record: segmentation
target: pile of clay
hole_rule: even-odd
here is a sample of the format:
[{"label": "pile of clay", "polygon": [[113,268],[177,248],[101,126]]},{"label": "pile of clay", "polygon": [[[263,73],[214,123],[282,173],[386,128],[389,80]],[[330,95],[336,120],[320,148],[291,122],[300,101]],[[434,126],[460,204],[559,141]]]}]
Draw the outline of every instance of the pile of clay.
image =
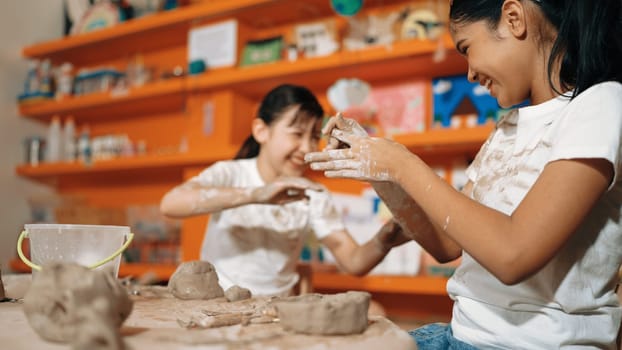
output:
[{"label": "pile of clay", "polygon": [[51,263],[43,266],[41,271],[34,277],[31,285],[24,298],[23,310],[30,325],[41,338],[50,341],[64,343],[71,343],[74,349],[125,349],[124,344],[120,335],[119,328],[131,312],[133,304],[125,289],[109,271],[91,270],[83,266],[71,263]]},{"label": "pile of clay", "polygon": [[191,261],[180,264],[170,279],[168,285],[169,291],[177,298],[186,300],[199,299],[210,299],[224,296],[224,292],[218,281],[218,276],[212,264],[204,261]]},{"label": "pile of clay", "polygon": [[371,295],[366,292],[350,291],[348,292],[329,295],[317,294],[309,294],[281,299],[274,301],[280,323],[285,330],[306,334],[323,335],[338,335],[359,334],[365,331],[368,325],[368,312]]},{"label": "pile of clay", "polygon": [[219,284],[217,272],[212,264],[206,261],[191,261],[180,264],[170,279],[168,284],[168,288],[172,295],[179,299],[188,300],[195,300],[200,299],[207,300],[222,297],[224,296],[228,301],[237,301],[247,299],[251,297],[251,292],[247,289],[237,286],[233,286],[225,292]]}]

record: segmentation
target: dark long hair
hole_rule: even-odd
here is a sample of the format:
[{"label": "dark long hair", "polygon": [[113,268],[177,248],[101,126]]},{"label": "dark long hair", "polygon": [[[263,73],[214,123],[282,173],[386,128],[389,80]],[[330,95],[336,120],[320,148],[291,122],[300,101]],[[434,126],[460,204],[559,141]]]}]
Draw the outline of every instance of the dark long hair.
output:
[{"label": "dark long hair", "polygon": [[[324,110],[313,93],[305,87],[296,85],[284,84],[272,89],[263,99],[258,110],[257,118],[259,118],[268,126],[280,118],[285,111],[292,106],[299,105],[296,117],[295,116],[294,123],[301,118],[312,118],[319,119],[324,117]],[[245,141],[237,153],[234,159],[243,159],[256,157],[259,154],[260,146],[251,133]]]},{"label": "dark long hair", "polygon": [[[559,76],[559,81],[564,90],[574,89],[572,99],[593,85],[606,81],[622,81],[622,0],[522,0],[532,2],[538,5],[544,16],[557,31],[557,36],[553,44],[548,63],[549,84],[555,89],[553,82],[552,72],[555,62],[561,61],[561,68]],[[492,28],[496,28],[501,16],[501,10],[504,0],[453,0],[450,10],[450,20],[455,23],[465,23],[486,20]]]}]

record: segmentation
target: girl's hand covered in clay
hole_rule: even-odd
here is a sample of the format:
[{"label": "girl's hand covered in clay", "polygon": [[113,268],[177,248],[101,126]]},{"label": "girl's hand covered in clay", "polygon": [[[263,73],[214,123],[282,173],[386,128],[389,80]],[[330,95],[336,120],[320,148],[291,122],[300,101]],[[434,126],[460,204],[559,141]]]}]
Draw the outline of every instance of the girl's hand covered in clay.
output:
[{"label": "girl's hand covered in clay", "polygon": [[401,226],[395,221],[392,219],[385,223],[379,231],[374,238],[375,241],[383,251],[388,251],[394,247],[398,246],[412,240],[406,236]]},{"label": "girl's hand covered in clay", "polygon": [[313,152],[305,155],[305,161],[311,164],[311,169],[324,171],[325,176],[335,178],[348,178],[367,181],[387,181],[396,182],[395,167],[400,165],[395,162],[396,159],[405,159],[412,154],[401,144],[385,139],[365,136],[363,137],[337,129],[332,129],[332,136],[350,147],[348,148],[332,149],[321,152]]},{"label": "girl's hand covered in clay", "polygon": [[362,137],[368,137],[368,134],[364,128],[358,124],[355,120],[343,117],[341,113],[339,113],[335,116],[330,118],[322,130],[322,134],[329,136],[329,138],[325,150],[338,149],[343,148],[347,148],[348,146],[336,138],[332,136],[332,131],[336,129],[344,132],[349,134],[356,135]]},{"label": "girl's hand covered in clay", "polygon": [[265,204],[275,204],[280,205],[296,201],[309,199],[305,192],[307,189],[311,190],[322,191],[323,189],[320,185],[304,178],[298,177],[281,177],[264,186],[256,188],[252,191],[252,198],[254,203]]}]

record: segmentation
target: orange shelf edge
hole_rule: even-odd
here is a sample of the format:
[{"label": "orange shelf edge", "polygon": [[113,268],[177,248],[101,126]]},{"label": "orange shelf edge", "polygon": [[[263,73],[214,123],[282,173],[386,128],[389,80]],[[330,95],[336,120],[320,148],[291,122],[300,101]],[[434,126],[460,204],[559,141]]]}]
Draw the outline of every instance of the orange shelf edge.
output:
[{"label": "orange shelf edge", "polygon": [[137,278],[142,276],[146,274],[154,274],[159,280],[163,281],[167,281],[172,275],[175,271],[178,265],[170,264],[160,264],[138,263],[128,263],[122,262],[119,269],[119,276],[120,278],[132,276]]},{"label": "orange shelf edge", "polygon": [[71,113],[80,110],[91,108],[102,107],[106,109],[111,109],[115,106],[134,102],[142,99],[153,98],[161,98],[168,95],[179,95],[179,99],[184,89],[184,81],[181,79],[170,79],[172,80],[154,82],[141,87],[131,88],[126,91],[120,92],[108,92],[87,94],[82,96],[78,96],[70,97],[64,100],[52,100],[40,102],[25,103],[19,104],[19,111],[22,116],[41,118],[56,114]]},{"label": "orange shelf edge", "polygon": [[446,288],[447,278],[431,276],[406,276],[370,275],[359,277],[344,274],[336,272],[320,272],[314,271],[312,275],[312,283],[314,289],[322,290],[326,289],[331,290],[360,290],[372,292],[387,293],[417,294],[434,295],[447,295]]},{"label": "orange shelf edge", "polygon": [[126,36],[147,31],[192,21],[198,18],[207,18],[211,16],[221,16],[234,11],[272,2],[275,0],[229,0],[227,1],[205,1],[199,4],[184,7],[155,15],[140,18],[121,23],[113,27],[67,37],[42,43],[35,44],[24,48],[22,51],[22,56],[30,58],[42,58],[60,52],[109,40],[117,39]]},{"label": "orange shelf edge", "polygon": [[[369,275],[361,277],[357,277],[336,272],[313,271],[312,278],[312,285],[315,290],[360,290],[372,292],[447,296],[446,288],[447,278],[430,276],[407,276]],[[168,280],[176,270],[177,265],[167,264],[130,263],[122,262],[119,269],[119,277],[138,277],[148,274],[154,274],[159,280],[164,281]],[[9,261],[9,267],[14,271],[20,273],[30,273],[31,269],[19,259],[15,258]]]},{"label": "orange shelf edge", "polygon": [[[26,165],[20,165],[15,168],[18,175],[32,178],[97,173],[112,171],[137,170],[167,167],[180,167],[211,163],[219,160],[232,158],[235,153],[235,149],[224,148],[208,154],[185,154],[151,155],[96,161],[89,166],[79,162],[67,163],[42,163],[36,166]],[[394,139],[411,149],[415,149],[469,145],[475,147],[482,144],[493,129],[492,125],[472,128],[462,129],[431,130],[422,133],[398,135],[393,135]]]},{"label": "orange shelf edge", "polygon": [[211,163],[218,160],[232,158],[235,153],[235,149],[227,149],[225,148],[209,154],[183,154],[151,155],[96,161],[89,165],[78,162],[66,163],[43,163],[37,166],[25,165],[19,165],[16,169],[16,173],[21,176],[36,178],[82,174],[97,173],[112,171],[135,170],[168,167],[179,167]]},{"label": "orange shelf edge", "polygon": [[31,273],[31,268],[18,258],[14,258],[9,261],[9,267],[13,272],[22,273]]},{"label": "orange shelf edge", "polygon": [[[122,262],[119,268],[119,277],[126,277],[130,276],[139,277],[147,273],[153,273],[160,280],[168,280],[177,267],[177,265],[167,264],[130,263]],[[14,258],[9,261],[9,266],[12,271],[19,273],[31,273],[31,268],[18,258]]]},{"label": "orange shelf edge", "polygon": [[[354,51],[340,51],[334,54],[326,56],[300,59],[292,62],[280,61],[253,66],[245,66],[209,71],[197,77],[188,79],[188,90],[212,89],[227,85],[253,82],[273,78],[305,73],[314,74],[318,71],[333,69],[341,70],[346,67],[415,56],[431,56],[436,50],[438,45],[435,41],[421,40],[405,40],[395,42],[388,47],[382,46]],[[442,42],[448,50],[453,50],[453,46],[446,39]]]},{"label": "orange shelf edge", "polygon": [[479,145],[483,144],[494,129],[494,124],[488,124],[469,128],[451,129],[430,129],[420,133],[400,134],[392,136],[392,139],[410,148],[422,148],[438,146],[467,145]]}]

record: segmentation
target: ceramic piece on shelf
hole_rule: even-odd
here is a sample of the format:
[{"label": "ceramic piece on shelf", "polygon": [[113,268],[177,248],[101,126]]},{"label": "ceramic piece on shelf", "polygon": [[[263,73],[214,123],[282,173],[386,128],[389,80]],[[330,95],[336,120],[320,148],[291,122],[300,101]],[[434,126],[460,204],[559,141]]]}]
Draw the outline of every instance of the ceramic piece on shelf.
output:
[{"label": "ceramic piece on shelf", "polygon": [[363,0],[331,0],[331,5],[335,12],[341,15],[346,16],[352,16],[358,13],[361,9],[363,5]]},{"label": "ceramic piece on shelf", "polygon": [[359,105],[363,103],[367,97],[370,91],[370,86],[367,82],[354,78],[352,79],[340,79],[329,88],[327,93],[328,99],[332,107],[339,111],[343,111],[353,106]]},{"label": "ceramic piece on shelf", "polygon": [[71,34],[77,34],[86,33],[104,28],[112,27],[122,21],[121,13],[118,7],[109,0],[105,0],[92,5],[83,16],[76,25],[71,28]]},{"label": "ceramic piece on shelf", "polygon": [[343,40],[344,48],[351,51],[363,49],[374,46],[382,45],[389,46],[395,41],[396,36],[393,27],[400,17],[400,13],[394,11],[384,15],[374,14],[358,18],[348,18],[348,27],[347,32]]},{"label": "ceramic piece on shelf", "polygon": [[296,44],[306,58],[326,56],[335,53],[339,48],[339,44],[336,38],[337,36],[337,30],[335,20],[328,20],[322,21],[297,25],[295,29]]},{"label": "ceramic piece on shelf", "polygon": [[421,9],[408,13],[402,24],[401,33],[401,39],[437,39],[441,34],[443,30],[443,24],[436,13],[427,9]]},{"label": "ceramic piece on shelf", "polygon": [[242,53],[242,59],[240,65],[243,66],[258,64],[275,62],[281,60],[283,48],[283,36],[277,36],[260,40],[256,40],[247,42]]}]

